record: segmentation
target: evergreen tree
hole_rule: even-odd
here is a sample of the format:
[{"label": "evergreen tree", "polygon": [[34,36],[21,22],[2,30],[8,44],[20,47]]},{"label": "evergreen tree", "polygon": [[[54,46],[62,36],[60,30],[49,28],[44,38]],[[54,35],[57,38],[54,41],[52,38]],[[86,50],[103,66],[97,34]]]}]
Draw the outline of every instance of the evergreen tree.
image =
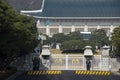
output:
[{"label": "evergreen tree", "polygon": [[4,56],[8,56],[19,55],[28,53],[32,51],[35,45],[35,37],[36,33],[35,22],[33,18],[24,16],[25,15],[21,15],[14,11],[11,6],[9,6],[7,2],[5,1],[7,0],[0,0],[0,55]]},{"label": "evergreen tree", "polygon": [[112,34],[111,40],[112,39],[111,41],[114,47],[116,47],[115,51],[115,55],[116,55],[120,56],[120,27],[116,28],[115,28]]}]

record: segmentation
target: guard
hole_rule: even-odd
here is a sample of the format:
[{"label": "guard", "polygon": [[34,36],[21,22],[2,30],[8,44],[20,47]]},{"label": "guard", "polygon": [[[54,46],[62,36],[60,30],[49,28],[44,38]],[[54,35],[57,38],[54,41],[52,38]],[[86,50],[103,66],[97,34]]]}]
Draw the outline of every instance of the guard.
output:
[{"label": "guard", "polygon": [[87,70],[90,70],[91,66],[91,61],[88,59],[86,62],[86,66]]},{"label": "guard", "polygon": [[34,57],[32,61],[33,61],[33,70],[39,70],[39,66],[40,60],[38,57]]}]

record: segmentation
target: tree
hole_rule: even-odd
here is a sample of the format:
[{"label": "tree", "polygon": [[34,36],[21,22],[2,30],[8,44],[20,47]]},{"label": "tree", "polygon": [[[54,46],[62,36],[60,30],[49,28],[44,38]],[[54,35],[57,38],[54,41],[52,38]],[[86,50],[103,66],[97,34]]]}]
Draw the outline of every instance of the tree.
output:
[{"label": "tree", "polygon": [[0,55],[7,56],[9,56],[21,54],[25,54],[31,52],[31,51],[35,45],[35,39],[36,31],[34,18],[33,20],[31,17],[27,17],[19,14],[12,9],[8,4],[6,1],[7,0],[0,0]]},{"label": "tree", "polygon": [[99,30],[95,30],[92,34],[92,36],[90,40],[92,43],[93,44],[95,45],[93,46],[98,46],[100,48],[105,45],[108,45],[109,43],[109,39],[106,35],[106,31],[102,29],[97,29]]},{"label": "tree", "polygon": [[84,41],[78,40],[71,40],[67,41],[64,41],[61,46],[61,49],[64,50],[70,50],[79,49],[83,49],[86,45],[85,46]]},{"label": "tree", "polygon": [[65,41],[70,40],[70,37],[66,35],[62,34],[64,33],[59,33],[54,35],[53,34],[54,41],[58,43],[61,43]]},{"label": "tree", "polygon": [[69,34],[68,35],[70,38],[70,40],[83,40],[83,38],[80,32],[72,32]]},{"label": "tree", "polygon": [[[14,27],[13,24],[14,26],[13,21],[14,23],[15,19],[16,14],[14,10],[12,9],[11,8],[4,0],[0,0],[0,35],[1,39],[0,40],[0,46],[1,46],[0,50],[0,54],[4,54],[4,55],[9,53],[9,52],[13,53],[11,52],[18,50],[14,48],[17,48],[12,46],[15,46],[11,43],[10,42],[12,38],[11,38]],[[14,49],[16,50],[13,50]]]},{"label": "tree", "polygon": [[115,52],[115,54],[120,56],[120,27],[116,27],[118,28],[115,28],[112,34],[111,40],[112,44],[112,45],[116,47]]},{"label": "tree", "polygon": [[14,58],[18,56],[23,56],[29,53],[34,50],[34,48],[36,45],[35,37],[36,35],[37,29],[36,31],[35,21],[32,17],[28,17],[23,15],[21,15],[16,12],[10,7],[6,1],[7,0],[0,0],[0,64],[3,64],[1,65],[0,66],[0,70],[2,70],[6,69]]},{"label": "tree", "polygon": [[37,45],[35,44],[36,40],[35,42],[36,32],[37,32],[35,26],[35,22],[31,17],[21,16],[23,15],[18,15],[15,23],[14,24],[15,28],[16,27],[15,31],[17,34],[17,32],[21,33],[13,36],[15,36],[18,38],[14,38],[17,40],[15,40],[17,45],[20,47],[18,47],[19,49],[19,53],[21,54],[22,53],[23,54],[31,52],[31,51],[35,49],[33,48]]}]

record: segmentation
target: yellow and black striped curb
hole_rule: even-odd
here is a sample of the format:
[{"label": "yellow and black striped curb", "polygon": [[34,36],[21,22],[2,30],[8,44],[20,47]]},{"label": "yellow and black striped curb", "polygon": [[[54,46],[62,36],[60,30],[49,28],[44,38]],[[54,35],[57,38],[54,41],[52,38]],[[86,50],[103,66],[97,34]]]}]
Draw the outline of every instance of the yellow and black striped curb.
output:
[{"label": "yellow and black striped curb", "polygon": [[110,75],[112,73],[109,71],[92,71],[80,70],[76,70],[75,73],[77,75]]},{"label": "yellow and black striped curb", "polygon": [[61,75],[62,73],[62,71],[60,70],[44,70],[40,71],[29,71],[28,70],[27,75]]}]

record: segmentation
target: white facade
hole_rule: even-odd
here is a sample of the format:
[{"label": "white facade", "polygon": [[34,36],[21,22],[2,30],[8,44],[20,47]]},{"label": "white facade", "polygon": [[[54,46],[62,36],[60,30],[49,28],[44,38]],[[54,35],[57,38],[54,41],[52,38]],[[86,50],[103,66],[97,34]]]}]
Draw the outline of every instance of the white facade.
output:
[{"label": "white facade", "polygon": [[[40,34],[41,33],[49,35],[47,36],[52,36],[53,34],[60,33],[68,34],[68,33],[76,31],[85,32],[91,32],[98,29],[103,29],[107,31],[110,31],[110,33],[114,31],[112,30],[120,25],[120,19],[117,20],[113,19],[114,20],[110,19],[105,20],[107,19],[41,19],[37,22],[38,33]],[[49,23],[47,23],[48,21],[49,20]]]}]

